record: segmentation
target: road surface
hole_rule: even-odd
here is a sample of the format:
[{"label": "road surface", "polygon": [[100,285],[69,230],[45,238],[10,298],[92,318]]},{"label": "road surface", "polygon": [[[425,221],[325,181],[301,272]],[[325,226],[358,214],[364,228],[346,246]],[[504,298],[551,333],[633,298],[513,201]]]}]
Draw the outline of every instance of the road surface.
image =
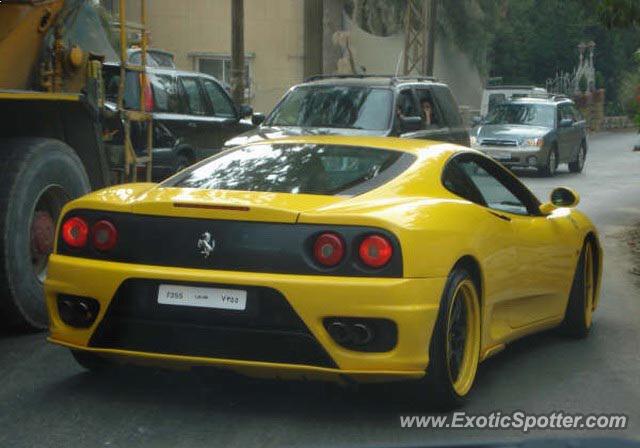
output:
[{"label": "road surface", "polygon": [[[44,334],[0,336],[0,447],[190,447],[213,446],[237,447],[264,446],[391,446],[477,440],[519,439],[526,436],[520,432],[470,429],[401,429],[398,416],[425,412],[419,408],[380,389],[344,390],[334,385],[278,382],[203,376],[190,373],[128,369],[112,376],[101,377],[86,373],[77,366],[65,349],[47,344]],[[531,413],[546,413],[557,410],[573,413],[623,413],[629,416],[628,429],[606,435],[640,438],[640,278],[630,273],[630,254],[620,236],[632,223],[640,221],[640,153],[630,151],[637,138],[633,133],[623,132],[592,135],[586,170],[582,175],[570,175],[564,166],[553,180],[522,173],[523,180],[543,199],[555,185],[570,185],[582,195],[581,209],[589,213],[601,231],[605,252],[603,292],[592,335],[584,341],[567,340],[551,332],[520,340],[481,366],[475,390],[465,410],[472,414],[521,410]],[[527,436],[596,435],[596,432],[539,432]]]}]

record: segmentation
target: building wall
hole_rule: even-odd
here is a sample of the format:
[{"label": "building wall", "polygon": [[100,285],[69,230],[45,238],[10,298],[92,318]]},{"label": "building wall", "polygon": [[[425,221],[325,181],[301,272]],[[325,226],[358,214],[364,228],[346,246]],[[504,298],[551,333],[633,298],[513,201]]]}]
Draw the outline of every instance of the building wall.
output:
[{"label": "building wall", "polygon": [[[257,111],[268,112],[291,85],[301,82],[303,75],[303,2],[298,0],[245,0],[245,50],[251,67],[252,81],[250,102]],[[174,53],[177,67],[187,70],[195,70],[197,55],[230,56],[231,48],[231,0],[153,0],[148,2],[148,18],[151,35],[151,46],[164,49]]]}]

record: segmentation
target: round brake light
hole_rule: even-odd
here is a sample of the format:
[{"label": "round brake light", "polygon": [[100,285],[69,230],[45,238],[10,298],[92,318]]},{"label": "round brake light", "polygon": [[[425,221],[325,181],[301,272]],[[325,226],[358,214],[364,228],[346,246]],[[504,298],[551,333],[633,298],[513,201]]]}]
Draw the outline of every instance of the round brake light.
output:
[{"label": "round brake light", "polygon": [[342,239],[337,234],[331,233],[323,233],[317,237],[313,247],[313,252],[315,260],[322,265],[329,267],[337,265],[342,259],[344,255],[344,244]]},{"label": "round brake light", "polygon": [[95,248],[101,251],[107,251],[113,248],[116,244],[118,236],[115,226],[110,222],[106,220],[100,220],[93,225],[92,230],[92,240]]},{"label": "round brake light", "polygon": [[62,237],[64,242],[69,246],[75,248],[81,248],[86,245],[88,238],[89,230],[87,222],[83,218],[77,217],[72,217],[65,221],[62,226]]},{"label": "round brake light", "polygon": [[369,235],[360,243],[359,250],[359,255],[362,262],[369,267],[380,268],[389,262],[393,254],[393,247],[387,238],[381,235]]}]

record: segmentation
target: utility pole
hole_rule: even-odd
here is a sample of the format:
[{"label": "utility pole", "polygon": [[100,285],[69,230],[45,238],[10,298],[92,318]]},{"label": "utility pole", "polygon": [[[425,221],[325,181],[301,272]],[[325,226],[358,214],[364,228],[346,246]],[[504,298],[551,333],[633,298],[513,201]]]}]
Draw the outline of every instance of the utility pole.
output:
[{"label": "utility pole", "polygon": [[232,24],[231,49],[232,53],[231,70],[231,87],[233,100],[237,105],[241,105],[245,103],[244,92],[244,71],[245,67],[244,46],[244,7],[243,0],[231,0],[232,18]]},{"label": "utility pole", "polygon": [[433,76],[438,0],[407,0],[407,6],[404,27],[405,34],[404,59],[403,71],[405,75],[409,75],[414,72],[420,75]]}]

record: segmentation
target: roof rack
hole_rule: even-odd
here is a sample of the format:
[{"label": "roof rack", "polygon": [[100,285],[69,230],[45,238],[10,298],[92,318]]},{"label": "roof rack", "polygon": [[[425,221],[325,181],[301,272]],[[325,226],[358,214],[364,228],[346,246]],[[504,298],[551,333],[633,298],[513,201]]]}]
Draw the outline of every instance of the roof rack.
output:
[{"label": "roof rack", "polygon": [[524,95],[515,98],[513,99],[524,98],[531,98],[548,99],[553,101],[566,99],[570,99],[570,97],[564,94],[553,93],[531,92]]},{"label": "roof rack", "polygon": [[431,76],[413,75],[404,75],[400,76],[385,74],[316,74],[318,75],[313,75],[305,79],[304,82],[309,82],[327,79],[347,79],[354,78],[358,79],[375,78],[388,78],[391,84],[395,84],[401,81],[406,81],[410,80],[423,81],[438,82],[437,78]]}]

